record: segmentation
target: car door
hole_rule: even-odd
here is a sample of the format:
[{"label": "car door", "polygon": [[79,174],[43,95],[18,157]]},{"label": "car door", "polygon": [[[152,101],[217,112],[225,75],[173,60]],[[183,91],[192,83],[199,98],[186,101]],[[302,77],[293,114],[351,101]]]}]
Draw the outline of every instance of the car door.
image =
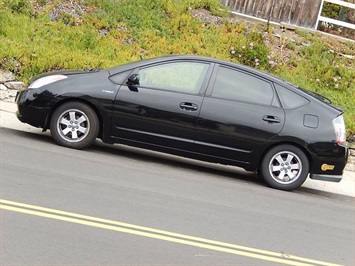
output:
[{"label": "car door", "polygon": [[214,72],[213,77],[202,106],[198,121],[196,136],[197,151],[211,157],[222,158],[234,164],[247,168],[254,154],[262,144],[280,132],[283,126],[285,117],[283,109],[279,105],[274,88],[272,83],[255,75],[233,68],[220,65]]},{"label": "car door", "polygon": [[194,137],[198,115],[202,104],[203,96],[203,89],[206,88],[207,78],[211,72],[211,67],[209,63],[194,61],[180,61],[180,60],[145,66],[135,69],[128,79],[120,88],[115,99],[114,104],[112,130],[114,137],[144,145],[152,145],[156,147],[171,148],[181,150],[189,150],[193,149]]}]

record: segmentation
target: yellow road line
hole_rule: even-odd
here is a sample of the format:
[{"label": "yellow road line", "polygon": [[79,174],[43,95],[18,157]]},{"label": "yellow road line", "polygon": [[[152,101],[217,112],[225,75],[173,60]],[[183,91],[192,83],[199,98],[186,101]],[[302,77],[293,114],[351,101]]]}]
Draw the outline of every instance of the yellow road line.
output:
[{"label": "yellow road line", "polygon": [[320,265],[339,266],[339,265],[321,261],[306,258],[280,253],[263,250],[227,243],[201,238],[165,231],[126,223],[73,213],[21,203],[0,199],[0,208],[7,210],[54,219],[69,222],[95,227],[110,230],[147,237],[182,244],[218,251],[242,256],[291,265]]}]

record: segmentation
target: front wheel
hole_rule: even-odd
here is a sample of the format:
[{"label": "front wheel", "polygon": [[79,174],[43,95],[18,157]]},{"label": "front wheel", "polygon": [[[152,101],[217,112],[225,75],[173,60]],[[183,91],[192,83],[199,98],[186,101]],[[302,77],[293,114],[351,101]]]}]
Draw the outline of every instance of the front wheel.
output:
[{"label": "front wheel", "polygon": [[99,130],[99,121],[97,116],[93,109],[87,105],[83,103],[79,102],[69,102],[61,105],[55,110],[52,116],[50,123],[50,128],[52,136],[57,143],[63,146],[78,149],[82,149],[87,147],[91,145],[95,140],[98,134]]},{"label": "front wheel", "polygon": [[309,170],[309,162],[307,157],[304,152],[300,149],[294,146],[290,145],[280,145],[273,148],[267,152],[262,161],[260,170],[262,176],[268,185],[274,188],[288,191],[296,189],[302,185],[305,181],[307,177]]}]

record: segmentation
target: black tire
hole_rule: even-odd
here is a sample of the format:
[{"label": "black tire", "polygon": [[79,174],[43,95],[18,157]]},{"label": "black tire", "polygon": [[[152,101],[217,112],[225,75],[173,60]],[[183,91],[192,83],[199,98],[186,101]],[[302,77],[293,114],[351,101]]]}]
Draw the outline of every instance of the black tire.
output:
[{"label": "black tire", "polygon": [[303,151],[297,147],[290,145],[279,145],[269,150],[262,159],[260,172],[262,176],[268,185],[274,188],[282,190],[288,191],[296,189],[302,185],[305,181],[308,175],[309,171],[309,162],[307,157]]},{"label": "black tire", "polygon": [[78,149],[83,149],[88,147],[94,142],[97,137],[99,130],[99,121],[97,116],[93,109],[87,105],[83,103],[79,102],[68,102],[59,106],[54,112],[51,118],[50,122],[50,126],[51,134],[55,141],[60,145],[71,148]]}]

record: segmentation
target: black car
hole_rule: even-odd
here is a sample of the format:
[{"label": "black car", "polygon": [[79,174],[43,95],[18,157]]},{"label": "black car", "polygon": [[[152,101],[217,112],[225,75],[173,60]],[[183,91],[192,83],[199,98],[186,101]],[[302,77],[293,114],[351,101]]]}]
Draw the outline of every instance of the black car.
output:
[{"label": "black car", "polygon": [[167,56],[126,64],[106,70],[76,71],[63,71],[49,73],[35,77],[27,90],[21,91],[17,97],[18,110],[17,115],[20,121],[45,130],[50,129],[52,136],[58,144],[71,148],[80,149],[86,148],[99,138],[106,143],[120,143],[211,162],[238,166],[250,171],[258,172],[271,187],[284,190],[292,190],[301,186],[309,174],[312,179],[339,182],[348,158],[345,127],[341,108],[332,106],[328,99],[318,94],[305,90],[265,73],[237,64],[206,57],[192,56]]}]

